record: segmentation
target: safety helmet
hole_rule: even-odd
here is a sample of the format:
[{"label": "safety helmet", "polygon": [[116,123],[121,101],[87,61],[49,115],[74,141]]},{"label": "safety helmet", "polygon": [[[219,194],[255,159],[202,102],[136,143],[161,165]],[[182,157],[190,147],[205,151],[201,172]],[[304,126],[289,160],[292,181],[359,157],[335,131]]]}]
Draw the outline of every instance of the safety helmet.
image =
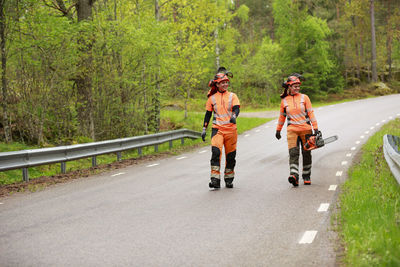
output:
[{"label": "safety helmet", "polygon": [[223,81],[228,81],[229,83],[229,79],[228,76],[224,73],[217,73],[215,76],[213,81],[216,83],[219,83]]},{"label": "safety helmet", "polygon": [[299,78],[300,77],[293,76],[289,76],[287,82],[285,83],[289,86],[290,86],[294,84],[301,84],[301,82]]}]

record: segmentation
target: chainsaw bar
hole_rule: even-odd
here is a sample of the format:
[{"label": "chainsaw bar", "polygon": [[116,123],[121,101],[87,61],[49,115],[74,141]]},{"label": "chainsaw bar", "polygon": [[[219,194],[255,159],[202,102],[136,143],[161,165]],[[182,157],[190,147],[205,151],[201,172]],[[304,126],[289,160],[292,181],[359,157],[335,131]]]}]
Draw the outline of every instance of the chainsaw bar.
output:
[{"label": "chainsaw bar", "polygon": [[338,140],[338,136],[336,135],[332,136],[331,136],[327,138],[323,139],[324,144],[327,144],[335,141]]}]

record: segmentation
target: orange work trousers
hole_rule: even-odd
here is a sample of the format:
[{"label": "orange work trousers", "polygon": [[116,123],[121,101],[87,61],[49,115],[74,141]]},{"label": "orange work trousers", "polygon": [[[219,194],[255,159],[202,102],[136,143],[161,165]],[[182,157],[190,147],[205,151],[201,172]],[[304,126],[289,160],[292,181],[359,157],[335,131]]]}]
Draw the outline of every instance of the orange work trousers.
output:
[{"label": "orange work trousers", "polygon": [[212,131],[211,143],[212,147],[211,168],[211,178],[215,178],[220,179],[220,165],[222,154],[223,147],[225,151],[225,157],[226,161],[224,175],[224,179],[234,179],[234,168],[236,164],[236,159],[237,133],[236,129],[232,131],[226,132],[213,128]]}]

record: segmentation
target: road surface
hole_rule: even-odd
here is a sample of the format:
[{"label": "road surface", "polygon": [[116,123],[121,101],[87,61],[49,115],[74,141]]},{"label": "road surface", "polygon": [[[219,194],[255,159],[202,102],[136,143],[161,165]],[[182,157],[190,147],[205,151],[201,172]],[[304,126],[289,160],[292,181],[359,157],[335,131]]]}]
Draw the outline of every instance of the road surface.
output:
[{"label": "road surface", "polygon": [[288,156],[285,125],[281,141],[275,140],[276,119],[241,135],[238,140],[236,176],[233,189],[208,190],[210,146],[174,157],[117,170],[92,177],[55,186],[39,192],[12,196],[0,199],[0,266],[336,266],[337,240],[331,226],[331,215],[339,193],[340,186],[347,177],[347,169],[363,143],[384,123],[400,116],[400,94],[344,103],[315,109],[315,114],[324,137],[338,134],[339,140],[313,152],[312,185],[294,188],[288,182]]}]

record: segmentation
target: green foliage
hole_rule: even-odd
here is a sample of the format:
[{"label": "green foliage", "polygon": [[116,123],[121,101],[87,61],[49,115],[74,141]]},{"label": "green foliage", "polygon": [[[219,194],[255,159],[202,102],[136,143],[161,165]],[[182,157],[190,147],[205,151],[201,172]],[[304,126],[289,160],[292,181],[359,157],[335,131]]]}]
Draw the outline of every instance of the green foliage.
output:
[{"label": "green foliage", "polygon": [[[179,100],[187,112],[203,109],[203,100],[208,90],[208,81],[216,74],[217,62],[233,72],[229,90],[237,93],[243,104],[258,106],[271,106],[278,102],[282,80],[293,72],[302,72],[306,78],[301,89],[314,99],[323,100],[334,94],[342,93],[345,84],[361,84],[369,78],[370,33],[368,1],[333,1],[249,0],[238,1],[224,0],[158,0],[159,13],[155,14],[155,1],[91,1],[92,17],[78,22],[76,5],[70,1],[20,0],[5,3],[5,52],[7,64],[5,79],[6,110],[14,139],[33,144],[69,144],[81,140],[102,140],[157,132],[160,127],[160,112],[163,103]],[[393,79],[389,82],[395,85],[399,78],[400,55],[398,23],[400,16],[400,8],[389,1],[376,2],[377,22],[378,69],[380,79]],[[5,111],[1,110],[0,120],[2,124]]]},{"label": "green foliage", "polygon": [[399,226],[400,212],[399,204],[400,194],[400,188],[396,180],[391,173],[384,158],[382,148],[382,142],[384,134],[391,134],[400,136],[400,120],[396,119],[383,127],[382,129],[369,139],[362,149],[363,153],[360,163],[353,167],[350,172],[349,178],[345,183],[343,187],[343,193],[340,198],[339,225],[340,234],[344,243],[345,249],[344,262],[350,266],[398,266],[400,263],[400,230]]}]

